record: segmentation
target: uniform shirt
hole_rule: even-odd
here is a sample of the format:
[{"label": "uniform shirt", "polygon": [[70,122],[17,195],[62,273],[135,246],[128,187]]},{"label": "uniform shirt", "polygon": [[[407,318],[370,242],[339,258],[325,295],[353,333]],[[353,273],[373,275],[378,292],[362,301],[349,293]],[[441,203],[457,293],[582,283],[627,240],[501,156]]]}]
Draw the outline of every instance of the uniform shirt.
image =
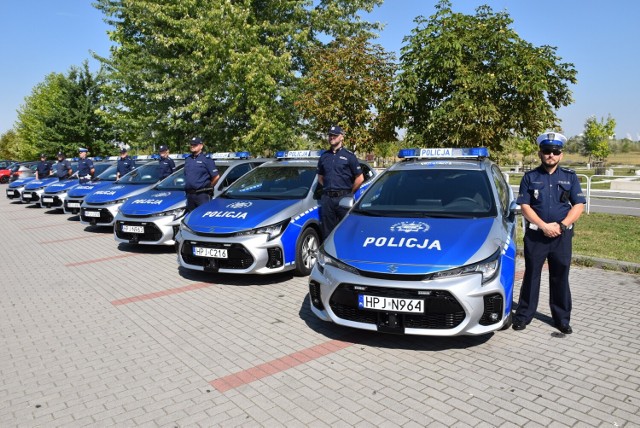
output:
[{"label": "uniform shirt", "polygon": [[579,180],[574,171],[559,166],[553,174],[548,174],[542,165],[537,168],[525,174],[520,184],[517,203],[530,205],[539,217],[547,223],[559,222],[563,221],[573,205],[587,202],[582,191]]},{"label": "uniform shirt", "polygon": [[78,175],[81,179],[82,178],[88,175],[91,175],[91,171],[94,167],[93,162],[91,159],[86,158],[84,159],[80,159],[78,162]]},{"label": "uniform shirt", "polygon": [[318,163],[317,174],[323,176],[323,189],[332,191],[351,190],[356,177],[363,173],[359,161],[353,153],[342,147],[335,153],[330,150],[325,151],[321,156]]},{"label": "uniform shirt", "polygon": [[56,176],[59,178],[63,178],[67,176],[68,174],[68,170],[71,169],[71,165],[69,161],[67,159],[63,159],[65,160],[58,161],[55,165]]},{"label": "uniform shirt", "polygon": [[52,165],[51,162],[47,161],[39,161],[37,165],[37,170],[39,179],[45,178],[49,175],[52,169]]},{"label": "uniform shirt", "polygon": [[162,158],[162,156],[159,160],[160,168],[160,179],[163,179],[167,177],[172,174],[175,168],[175,163],[172,158],[166,157],[168,158]]},{"label": "uniform shirt", "polygon": [[121,177],[134,169],[135,169],[135,163],[133,159],[128,156],[124,158],[120,157],[117,162],[117,171]]},{"label": "uniform shirt", "polygon": [[218,170],[213,160],[206,157],[204,153],[201,152],[198,156],[190,155],[186,158],[184,167],[185,175],[185,190],[197,190],[206,188],[210,186],[211,181],[215,176],[219,175]]}]

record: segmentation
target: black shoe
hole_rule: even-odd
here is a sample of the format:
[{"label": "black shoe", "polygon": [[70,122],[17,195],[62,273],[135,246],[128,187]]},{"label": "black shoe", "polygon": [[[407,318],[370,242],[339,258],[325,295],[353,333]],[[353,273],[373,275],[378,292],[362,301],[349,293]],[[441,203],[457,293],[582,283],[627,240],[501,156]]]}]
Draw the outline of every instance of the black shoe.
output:
[{"label": "black shoe", "polygon": [[523,320],[518,319],[514,319],[513,321],[512,328],[517,331],[523,330],[525,329],[527,325],[525,321]]},{"label": "black shoe", "polygon": [[563,324],[559,326],[558,325],[558,330],[564,334],[572,334],[573,331],[570,325],[568,324]]}]

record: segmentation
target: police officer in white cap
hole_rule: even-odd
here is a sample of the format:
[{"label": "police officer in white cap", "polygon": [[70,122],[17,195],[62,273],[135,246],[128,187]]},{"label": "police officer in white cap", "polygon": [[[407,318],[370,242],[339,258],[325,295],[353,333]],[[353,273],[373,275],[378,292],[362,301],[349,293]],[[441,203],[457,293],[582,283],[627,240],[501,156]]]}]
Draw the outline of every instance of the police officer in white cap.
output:
[{"label": "police officer in white cap", "polygon": [[569,285],[569,277],[572,249],[573,226],[583,212],[586,199],[582,191],[579,180],[574,171],[558,166],[563,157],[562,151],[567,138],[563,135],[555,132],[547,132],[537,138],[539,149],[538,155],[542,164],[534,170],[527,172],[521,181],[517,201],[521,206],[526,222],[524,242],[525,271],[518,304],[513,319],[513,330],[523,330],[530,323],[537,310],[542,269],[546,260],[549,267],[550,297],[550,308],[555,327],[566,335],[572,333],[570,322],[572,303]]},{"label": "police officer in white cap", "polygon": [[85,183],[91,180],[95,171],[94,165],[92,160],[87,157],[88,149],[84,148],[79,148],[79,154],[80,158],[78,162],[78,177],[81,184]]}]

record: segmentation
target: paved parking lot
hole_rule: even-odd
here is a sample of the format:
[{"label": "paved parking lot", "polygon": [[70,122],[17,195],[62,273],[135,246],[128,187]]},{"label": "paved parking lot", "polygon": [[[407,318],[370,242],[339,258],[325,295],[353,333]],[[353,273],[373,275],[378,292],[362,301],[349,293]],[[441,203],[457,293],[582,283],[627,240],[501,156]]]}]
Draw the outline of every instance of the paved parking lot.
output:
[{"label": "paved parking lot", "polygon": [[[7,426],[335,426],[640,426],[640,276],[574,266],[571,277],[574,298],[573,335],[564,336],[551,327],[546,289],[537,319],[522,333],[509,330],[482,337],[432,338],[384,335],[352,330],[321,322],[310,313],[306,279],[283,275],[277,277],[208,275],[179,270],[172,248],[139,248],[116,244],[109,230],[84,227],[77,218],[8,201],[1,186],[0,229],[3,244],[0,294],[0,425]],[[522,276],[523,262],[518,262],[518,277]]]}]

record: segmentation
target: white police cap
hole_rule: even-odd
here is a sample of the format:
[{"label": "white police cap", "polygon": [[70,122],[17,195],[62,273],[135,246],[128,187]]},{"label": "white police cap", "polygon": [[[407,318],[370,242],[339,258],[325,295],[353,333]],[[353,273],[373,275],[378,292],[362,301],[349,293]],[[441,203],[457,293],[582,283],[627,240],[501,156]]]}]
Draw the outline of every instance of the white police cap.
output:
[{"label": "white police cap", "polygon": [[537,140],[537,144],[541,147],[544,145],[548,145],[552,146],[563,147],[564,143],[566,143],[567,139],[564,135],[556,132],[548,132],[538,136]]}]

